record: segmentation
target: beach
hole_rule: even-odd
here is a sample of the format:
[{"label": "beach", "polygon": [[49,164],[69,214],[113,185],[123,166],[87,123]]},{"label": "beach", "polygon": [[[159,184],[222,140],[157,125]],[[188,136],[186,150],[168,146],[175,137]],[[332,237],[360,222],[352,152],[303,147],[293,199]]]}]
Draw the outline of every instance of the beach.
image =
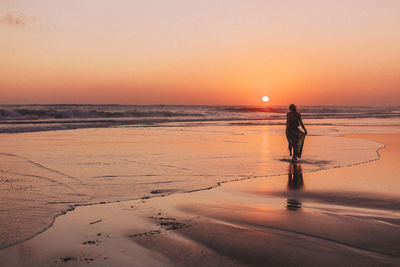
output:
[{"label": "beach", "polygon": [[83,266],[87,264],[98,266],[311,266],[333,266],[340,265],[365,266],[398,265],[400,192],[397,164],[400,134],[398,108],[362,107],[305,107],[303,114],[308,132],[302,157],[295,165],[290,160],[285,133],[285,108],[275,108],[207,106],[171,106],[57,105],[43,106],[34,105],[25,107],[3,106],[0,132],[0,266]]},{"label": "beach", "polygon": [[2,0],[0,6],[0,198],[0,267],[32,267],[95,266],[105,267],[212,266],[361,266],[400,266],[400,49],[400,1],[237,1],[120,1]]},{"label": "beach", "polygon": [[[64,214],[57,216],[43,232],[0,250],[1,266],[84,266],[91,264],[98,266],[233,266],[333,266],[341,265],[358,266],[398,266],[400,262],[400,216],[399,171],[397,167],[400,146],[398,133],[364,133],[322,138],[321,142],[331,138],[337,142],[342,139],[348,144],[352,144],[353,156],[344,157],[338,162],[319,162],[306,155],[294,165],[284,158],[272,156],[276,172],[260,175],[266,171],[261,164],[252,166],[255,171],[246,177],[229,173],[231,179],[215,181],[210,179],[202,188],[197,185],[192,188],[176,188],[177,182],[172,189],[169,183],[154,183],[145,190],[147,194],[132,200],[110,200],[106,202],[77,204]],[[245,154],[228,166],[228,170],[239,164],[246,166],[251,164],[242,161],[255,149],[253,142],[243,142],[252,130],[245,128],[246,134],[235,140],[231,134],[230,145],[218,150],[227,153],[225,148],[232,147]],[[283,136],[275,135],[270,130],[267,139],[272,141],[263,157],[272,150],[285,151],[278,148],[285,144]],[[313,150],[310,146],[305,153],[318,154],[318,136],[308,136],[308,145],[315,144]],[[227,162],[222,162],[219,169],[226,173]],[[233,141],[247,144],[235,148]],[[39,229],[33,224],[29,229],[33,232]],[[329,159],[327,154],[320,159]],[[214,152],[218,146],[212,145]],[[225,142],[217,141],[221,146]],[[399,128],[388,128],[395,131]],[[239,167],[233,171],[238,173]],[[387,127],[381,129],[387,131]]]}]

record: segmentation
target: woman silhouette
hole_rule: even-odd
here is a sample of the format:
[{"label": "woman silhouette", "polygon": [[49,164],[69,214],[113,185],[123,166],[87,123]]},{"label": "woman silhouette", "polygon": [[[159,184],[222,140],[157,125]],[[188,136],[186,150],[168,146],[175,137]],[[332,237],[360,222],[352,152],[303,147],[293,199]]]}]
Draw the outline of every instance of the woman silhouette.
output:
[{"label": "woman silhouette", "polygon": [[[302,155],[300,153],[299,155],[298,146],[299,138],[301,134],[303,134],[307,135],[307,131],[302,121],[300,113],[297,112],[296,107],[293,103],[289,107],[289,112],[287,113],[286,132],[286,136],[288,141],[288,145],[290,154],[292,157],[292,161],[296,161],[298,157]],[[301,126],[304,131],[304,133],[299,129],[299,125]],[[293,149],[293,154],[292,152]]]}]

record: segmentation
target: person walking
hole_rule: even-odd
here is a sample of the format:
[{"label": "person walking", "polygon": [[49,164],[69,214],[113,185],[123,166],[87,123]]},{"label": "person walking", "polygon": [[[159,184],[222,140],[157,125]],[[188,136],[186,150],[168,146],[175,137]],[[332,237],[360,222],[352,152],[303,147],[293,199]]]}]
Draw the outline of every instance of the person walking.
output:
[{"label": "person walking", "polygon": [[[286,135],[288,142],[288,146],[290,154],[291,157],[292,155],[292,162],[296,161],[298,157],[301,157],[301,151],[299,151],[299,138],[303,135],[307,135],[307,131],[303,123],[301,118],[301,114],[297,111],[296,106],[292,103],[289,107],[289,111],[287,114],[286,131]],[[303,133],[299,128],[300,125],[304,131]]]}]

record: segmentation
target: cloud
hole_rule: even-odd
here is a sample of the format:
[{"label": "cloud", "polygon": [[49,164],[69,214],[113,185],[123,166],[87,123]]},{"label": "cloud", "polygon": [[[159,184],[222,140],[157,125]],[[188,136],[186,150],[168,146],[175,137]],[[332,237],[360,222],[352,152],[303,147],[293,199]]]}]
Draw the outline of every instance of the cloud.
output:
[{"label": "cloud", "polygon": [[22,27],[24,27],[28,25],[32,25],[36,23],[36,18],[32,16],[27,16],[21,13],[18,14],[8,13],[6,14],[0,18],[0,23],[3,24],[11,26]]}]

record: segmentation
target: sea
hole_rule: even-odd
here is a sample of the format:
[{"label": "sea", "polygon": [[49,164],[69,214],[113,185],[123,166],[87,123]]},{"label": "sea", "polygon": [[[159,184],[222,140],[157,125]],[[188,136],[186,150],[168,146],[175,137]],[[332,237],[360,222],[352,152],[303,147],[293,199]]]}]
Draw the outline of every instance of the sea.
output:
[{"label": "sea", "polygon": [[[178,126],[209,125],[285,125],[287,107],[259,106],[223,106],[147,105],[142,106],[136,105],[0,105],[0,133],[11,133],[45,131],[87,128],[100,128],[121,126],[158,127],[178,125]],[[375,107],[367,106],[306,106],[298,108],[303,118],[313,125],[326,125],[330,124],[345,125],[398,125],[400,116],[400,106],[379,106]],[[358,119],[357,122],[351,119]]]},{"label": "sea", "polygon": [[[149,105],[145,106],[133,105],[0,105],[0,249],[24,241],[51,227],[56,217],[79,206],[109,203],[135,199],[145,201],[149,198],[209,189],[231,182],[248,179],[267,179],[272,176],[287,175],[290,158],[285,134],[286,106],[231,106]],[[298,110],[308,130],[302,158],[298,161],[304,173],[363,164],[380,159],[379,151],[386,145],[371,140],[355,138],[347,135],[354,133],[400,133],[400,106],[384,107],[360,106],[299,106]]]}]

